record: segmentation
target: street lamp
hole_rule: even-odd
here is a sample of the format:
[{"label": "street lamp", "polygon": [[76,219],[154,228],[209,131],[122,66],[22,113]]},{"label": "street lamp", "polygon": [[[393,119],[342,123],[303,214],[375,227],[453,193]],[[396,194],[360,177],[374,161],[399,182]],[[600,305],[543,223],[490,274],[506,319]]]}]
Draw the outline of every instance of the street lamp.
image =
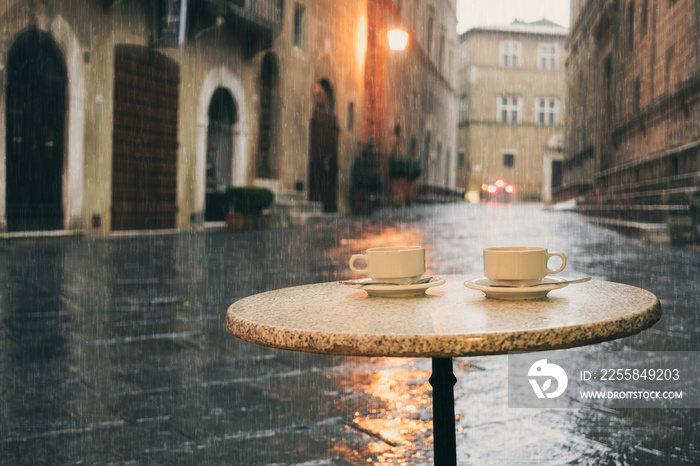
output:
[{"label": "street lamp", "polygon": [[388,37],[390,49],[394,51],[401,51],[405,49],[407,44],[409,35],[405,30],[398,28],[393,28],[388,31]]}]

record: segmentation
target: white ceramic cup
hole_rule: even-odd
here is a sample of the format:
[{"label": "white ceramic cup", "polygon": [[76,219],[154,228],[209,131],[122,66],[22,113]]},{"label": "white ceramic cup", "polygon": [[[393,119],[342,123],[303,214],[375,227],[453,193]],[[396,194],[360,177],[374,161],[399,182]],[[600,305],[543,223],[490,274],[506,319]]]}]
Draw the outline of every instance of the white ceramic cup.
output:
[{"label": "white ceramic cup", "polygon": [[[496,247],[483,249],[483,256],[484,274],[489,280],[497,282],[501,281],[512,282],[535,282],[544,278],[549,274],[555,274],[564,270],[567,262],[564,254],[560,252],[549,253],[546,248],[538,247]],[[548,266],[549,259],[554,256],[558,256],[561,260],[561,267],[551,270]]]},{"label": "white ceramic cup", "polygon": [[[395,283],[401,285],[406,285],[420,278],[425,272],[425,248],[417,246],[396,246],[392,247],[383,247],[367,249],[366,253],[353,255],[350,259],[349,266],[354,273],[365,274],[378,281]],[[355,262],[361,259],[365,264],[364,268],[356,267]]]}]

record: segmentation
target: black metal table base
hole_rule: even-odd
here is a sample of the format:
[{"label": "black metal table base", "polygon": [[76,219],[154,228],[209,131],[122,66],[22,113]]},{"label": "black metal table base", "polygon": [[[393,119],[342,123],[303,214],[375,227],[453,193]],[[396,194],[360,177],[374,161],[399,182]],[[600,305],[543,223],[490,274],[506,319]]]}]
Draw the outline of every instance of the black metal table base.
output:
[{"label": "black metal table base", "polygon": [[453,358],[432,358],[432,373],[429,381],[433,389],[433,410],[434,464],[438,466],[456,466],[455,419],[454,400],[454,386],[457,380],[453,372]]}]

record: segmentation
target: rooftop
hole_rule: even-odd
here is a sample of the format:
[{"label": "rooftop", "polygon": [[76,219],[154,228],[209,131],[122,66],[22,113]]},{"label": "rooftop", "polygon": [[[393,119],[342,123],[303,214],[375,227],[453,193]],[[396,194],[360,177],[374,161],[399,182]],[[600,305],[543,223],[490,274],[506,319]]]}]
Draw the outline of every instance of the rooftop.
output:
[{"label": "rooftop", "polygon": [[520,21],[516,19],[511,24],[507,25],[478,26],[470,29],[462,34],[465,35],[476,32],[489,32],[513,34],[540,35],[560,36],[565,37],[568,33],[568,29],[545,18],[529,23]]}]

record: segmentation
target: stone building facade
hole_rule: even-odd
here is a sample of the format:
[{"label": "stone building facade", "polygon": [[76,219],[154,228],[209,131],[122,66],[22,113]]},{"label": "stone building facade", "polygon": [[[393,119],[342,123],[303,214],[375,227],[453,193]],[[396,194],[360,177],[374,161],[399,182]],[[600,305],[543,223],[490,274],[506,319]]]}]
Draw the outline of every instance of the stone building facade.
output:
[{"label": "stone building facade", "polygon": [[[369,44],[367,61],[365,110],[368,120],[364,123],[365,138],[374,138],[381,152],[387,154],[398,151],[401,156],[420,162],[422,173],[420,181],[426,186],[454,188],[456,183],[455,170],[457,158],[456,94],[458,37],[456,33],[456,0],[423,1],[385,0],[383,5],[378,1],[369,15]],[[385,47],[387,29],[400,26],[412,33],[406,51],[396,53]]]},{"label": "stone building facade", "polygon": [[[100,235],[133,230],[183,230],[202,227],[220,214],[221,192],[226,186],[267,185],[280,196],[288,192],[322,203],[327,211],[348,212],[349,171],[359,143],[376,136],[381,149],[388,152],[397,123],[407,139],[423,140],[430,133],[430,144],[415,144],[417,157],[423,157],[437,168],[424,171],[423,182],[451,183],[449,163],[454,160],[455,124],[447,124],[454,106],[454,80],[450,76],[456,44],[454,0],[407,2],[387,0],[354,0],[342,2],[315,0],[9,0],[0,4],[0,233],[52,230]],[[390,55],[385,37],[387,27],[398,24],[408,28],[411,39],[406,51]],[[416,104],[425,101],[434,102],[432,115],[419,116]],[[369,67],[370,57],[382,55],[382,62]],[[369,89],[376,93],[368,106]],[[396,90],[412,90],[397,97]],[[423,95],[438,94],[432,101]]]},{"label": "stone building facade", "polygon": [[458,157],[458,185],[464,186],[473,198],[477,198],[484,184],[503,179],[515,186],[518,200],[550,200],[552,187],[560,185],[563,145],[564,117],[567,105],[565,75],[567,29],[545,19],[531,23],[514,22],[506,26],[480,27],[470,29],[461,35],[460,40]]},{"label": "stone building facade", "polygon": [[646,232],[657,239],[690,238],[697,233],[697,209],[700,180],[700,4],[689,0],[608,0],[594,1],[575,0],[571,2],[572,12],[571,37],[569,41],[567,140],[564,185],[556,194],[559,199],[578,198],[579,210],[604,224]]}]

